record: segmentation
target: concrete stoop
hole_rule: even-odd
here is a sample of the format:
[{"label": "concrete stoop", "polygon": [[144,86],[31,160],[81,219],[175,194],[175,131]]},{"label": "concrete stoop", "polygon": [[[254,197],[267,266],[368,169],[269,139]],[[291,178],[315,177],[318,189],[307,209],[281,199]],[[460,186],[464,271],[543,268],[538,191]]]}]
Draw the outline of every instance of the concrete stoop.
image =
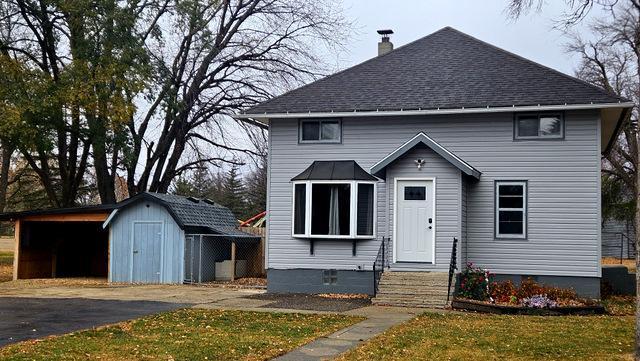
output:
[{"label": "concrete stoop", "polygon": [[387,271],[382,274],[379,285],[378,291],[375,298],[372,299],[372,303],[376,305],[386,305],[410,307],[439,308],[444,308],[447,306],[448,278],[448,274],[443,272],[401,272]]}]

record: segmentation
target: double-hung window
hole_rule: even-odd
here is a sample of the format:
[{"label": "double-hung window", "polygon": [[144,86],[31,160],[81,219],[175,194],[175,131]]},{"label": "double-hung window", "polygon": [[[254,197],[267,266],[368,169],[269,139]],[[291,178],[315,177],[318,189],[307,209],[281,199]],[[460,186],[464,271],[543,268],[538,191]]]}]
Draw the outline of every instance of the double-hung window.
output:
[{"label": "double-hung window", "polygon": [[526,238],[527,218],[526,210],[527,210],[527,181],[496,181],[495,216],[495,234],[497,238]]},{"label": "double-hung window", "polygon": [[560,139],[564,137],[564,120],[561,114],[552,114],[542,113],[540,114],[517,114],[515,120],[515,139]]},{"label": "double-hung window", "polygon": [[299,128],[299,143],[341,143],[341,134],[342,132],[340,119],[306,119],[300,121]]},{"label": "double-hung window", "polygon": [[375,197],[376,187],[375,182],[369,181],[296,181],[293,185],[293,209],[292,232],[294,237],[317,238],[373,238],[375,234]]}]

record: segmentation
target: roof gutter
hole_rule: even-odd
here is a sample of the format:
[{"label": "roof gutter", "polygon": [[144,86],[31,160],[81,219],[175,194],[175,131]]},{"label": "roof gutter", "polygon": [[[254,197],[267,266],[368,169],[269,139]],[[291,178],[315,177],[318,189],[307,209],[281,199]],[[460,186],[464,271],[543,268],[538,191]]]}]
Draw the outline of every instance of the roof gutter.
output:
[{"label": "roof gutter", "polygon": [[349,117],[399,116],[424,115],[457,114],[471,114],[484,113],[509,112],[547,111],[616,108],[631,108],[635,104],[631,102],[619,102],[617,103],[565,104],[561,105],[541,105],[519,106],[496,107],[468,108],[446,108],[407,110],[387,111],[383,110],[369,111],[330,112],[284,113],[275,113],[251,114],[247,113],[241,114],[235,114],[233,117],[237,119],[250,119],[256,122],[263,122],[269,119],[286,118],[327,118],[338,117],[342,118]]}]

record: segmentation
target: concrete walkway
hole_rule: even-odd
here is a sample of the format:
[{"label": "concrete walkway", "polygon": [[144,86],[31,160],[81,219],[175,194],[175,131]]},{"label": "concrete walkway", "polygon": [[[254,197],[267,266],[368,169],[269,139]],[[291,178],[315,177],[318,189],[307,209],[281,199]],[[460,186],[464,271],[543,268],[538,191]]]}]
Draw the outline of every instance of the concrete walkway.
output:
[{"label": "concrete walkway", "polygon": [[354,315],[366,317],[368,318],[361,322],[338,331],[330,335],[315,340],[288,353],[275,359],[275,361],[324,360],[330,360],[347,351],[356,347],[372,337],[382,333],[391,327],[409,320],[419,314],[426,311],[425,309],[420,309],[374,306],[370,306],[342,313],[346,315]]}]

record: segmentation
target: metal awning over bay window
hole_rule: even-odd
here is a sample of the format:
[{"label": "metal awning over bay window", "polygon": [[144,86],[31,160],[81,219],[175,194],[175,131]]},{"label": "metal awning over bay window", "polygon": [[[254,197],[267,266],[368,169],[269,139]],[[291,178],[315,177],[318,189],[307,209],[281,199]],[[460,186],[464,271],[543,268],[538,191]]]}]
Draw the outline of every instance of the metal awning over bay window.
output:
[{"label": "metal awning over bay window", "polygon": [[376,219],[376,184],[378,179],[368,173],[353,160],[346,161],[315,161],[304,171],[292,179],[293,185],[293,205],[292,236],[302,238],[351,239],[369,239],[375,237]]}]

